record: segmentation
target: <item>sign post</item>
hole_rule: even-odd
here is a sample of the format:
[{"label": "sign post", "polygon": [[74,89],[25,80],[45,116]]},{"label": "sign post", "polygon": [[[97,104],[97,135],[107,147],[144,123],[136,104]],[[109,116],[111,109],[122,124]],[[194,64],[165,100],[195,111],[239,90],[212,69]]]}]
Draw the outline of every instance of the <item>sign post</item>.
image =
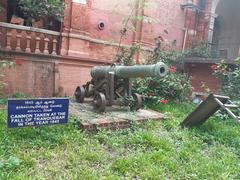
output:
[{"label": "sign post", "polygon": [[68,122],[69,100],[68,98],[58,98],[54,99],[50,98],[52,99],[27,99],[23,100],[11,99],[8,100],[8,128],[26,127],[31,126],[53,125],[56,124],[65,124]]}]

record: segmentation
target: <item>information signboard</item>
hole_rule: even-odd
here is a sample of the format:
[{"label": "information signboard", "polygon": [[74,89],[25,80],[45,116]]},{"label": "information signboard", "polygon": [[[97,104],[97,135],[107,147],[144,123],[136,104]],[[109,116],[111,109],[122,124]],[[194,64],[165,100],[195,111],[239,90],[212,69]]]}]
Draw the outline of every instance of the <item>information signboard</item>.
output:
[{"label": "information signboard", "polygon": [[49,125],[60,124],[64,124],[68,122],[69,100],[68,98],[57,98],[55,99],[51,98],[49,99],[23,99],[25,100],[9,99],[8,102],[8,127],[11,128],[21,127],[34,126]]}]

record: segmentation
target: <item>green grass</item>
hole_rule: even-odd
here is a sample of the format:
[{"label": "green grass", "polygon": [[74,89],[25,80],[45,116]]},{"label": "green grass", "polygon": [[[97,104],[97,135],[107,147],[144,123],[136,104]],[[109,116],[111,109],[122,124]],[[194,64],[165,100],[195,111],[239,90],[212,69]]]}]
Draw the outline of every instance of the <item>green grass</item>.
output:
[{"label": "green grass", "polygon": [[129,130],[115,131],[117,132],[104,131],[93,134],[84,133],[76,128],[73,118],[70,119],[70,123],[64,127],[63,125],[35,128],[11,129],[6,129],[6,112],[0,112],[0,179],[97,179],[101,178],[110,179],[133,179],[131,178],[150,179],[240,179],[240,125],[236,124],[233,120],[224,121],[214,118],[212,118],[203,125],[197,128],[189,129],[183,129],[179,128],[179,123],[184,119],[187,114],[193,110],[192,104],[173,104],[154,106],[152,108],[161,112],[165,112],[168,116],[169,120],[162,122],[150,122],[140,126],[135,125]]}]

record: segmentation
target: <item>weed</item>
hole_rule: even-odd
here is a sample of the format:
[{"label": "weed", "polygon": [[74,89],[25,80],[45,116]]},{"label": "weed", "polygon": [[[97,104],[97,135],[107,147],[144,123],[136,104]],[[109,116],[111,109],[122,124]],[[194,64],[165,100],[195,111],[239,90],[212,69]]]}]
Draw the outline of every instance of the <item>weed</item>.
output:
[{"label": "weed", "polygon": [[150,122],[143,125],[138,125],[134,124],[134,128],[127,130],[120,130],[115,132],[102,130],[95,134],[86,134],[78,130],[75,126],[74,117],[70,117],[69,124],[65,125],[33,128],[14,129],[8,130],[6,124],[6,112],[0,112],[0,179],[100,179],[104,177],[107,179],[176,179],[239,179],[240,175],[239,170],[240,166],[239,162],[240,150],[240,128],[234,121],[230,119],[223,121],[215,117],[210,118],[207,122],[198,128],[188,129],[180,129],[179,124],[194,107],[192,104],[182,103],[174,104],[170,102],[168,104],[150,106],[154,109],[163,113],[167,112],[170,119],[162,122]]}]

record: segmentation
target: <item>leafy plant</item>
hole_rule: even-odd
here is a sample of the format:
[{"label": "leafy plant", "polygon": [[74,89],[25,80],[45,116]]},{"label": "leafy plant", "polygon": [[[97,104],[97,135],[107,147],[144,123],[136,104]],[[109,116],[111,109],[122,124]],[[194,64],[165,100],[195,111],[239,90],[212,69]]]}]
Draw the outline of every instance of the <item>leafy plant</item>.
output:
[{"label": "leafy plant", "polygon": [[126,65],[127,66],[133,65],[135,64],[134,59],[135,54],[139,52],[141,47],[139,47],[141,46],[137,44],[135,45],[134,45],[129,48],[124,47],[121,52],[120,54],[117,54],[115,62]]},{"label": "leafy plant", "polygon": [[207,58],[211,57],[211,53],[208,43],[204,41],[194,40],[196,41],[193,41],[192,47],[188,49],[184,50],[186,51],[184,52],[186,57],[200,57]]},{"label": "leafy plant", "polygon": [[5,74],[1,73],[3,71],[1,70],[5,68],[9,68],[15,65],[14,64],[12,61],[1,60],[3,61],[0,60],[0,71],[1,69],[0,73],[0,92],[7,84],[4,82],[3,77],[4,79],[4,75]]},{"label": "leafy plant", "polygon": [[182,68],[182,62],[180,59],[185,55],[179,52],[171,51],[161,51],[161,44],[158,44],[159,41],[156,41],[156,47],[152,53],[147,61],[147,64],[154,64],[159,62],[163,62],[169,66],[169,73],[163,78],[148,78],[135,80],[133,85],[134,91],[146,97],[147,102],[155,103],[159,103],[166,104],[170,100],[186,100],[191,89],[189,78],[186,74],[183,73]]},{"label": "leafy plant", "polygon": [[[159,79],[161,78],[150,78],[142,79],[134,81],[134,90],[139,93],[146,97],[147,101],[149,102],[156,103],[160,103],[164,104],[168,102],[168,100],[186,100],[188,96],[188,94],[191,88],[191,86],[188,79],[187,79],[186,75],[179,72],[170,72],[166,77]],[[175,66],[172,66],[171,69],[175,70]]]},{"label": "leafy plant", "polygon": [[10,158],[5,162],[1,162],[0,160],[0,170],[4,168],[10,169],[14,169],[18,167],[21,163],[21,160],[16,157],[10,156],[12,157],[8,157]]},{"label": "leafy plant", "polygon": [[26,98],[28,97],[23,93],[21,92],[17,92],[13,94],[12,97],[17,99]]},{"label": "leafy plant", "polygon": [[240,88],[240,58],[238,58],[234,61],[237,63],[233,66],[230,66],[223,60],[219,63],[212,65],[211,68],[213,70],[213,74],[219,78],[221,82],[221,92],[225,95],[227,95],[236,100],[239,100],[240,98],[239,90]]},{"label": "leafy plant", "polygon": [[29,19],[30,23],[34,18],[37,22],[38,21],[47,17],[51,17],[55,19],[60,20],[63,16],[64,8],[64,4],[60,1],[62,0],[40,0],[42,1],[36,0],[19,0],[19,4],[20,8],[23,12]]},{"label": "leafy plant", "polygon": [[[129,33],[127,32],[136,32],[137,24],[139,22],[147,22],[151,24],[157,21],[155,18],[147,16],[144,13],[137,15],[136,14],[137,11],[141,12],[145,8],[151,6],[151,2],[148,0],[136,0],[130,5],[133,5],[129,8],[131,9],[130,14],[123,19],[122,26],[120,30],[120,37],[117,50],[116,57],[113,62],[120,63],[126,65],[133,65],[135,64],[134,60],[134,56],[138,53],[140,52],[141,48],[140,44],[138,43],[135,44],[130,47],[121,47],[122,42],[124,37]],[[136,42],[140,40],[135,38]],[[136,4],[138,4],[137,8]]]}]

